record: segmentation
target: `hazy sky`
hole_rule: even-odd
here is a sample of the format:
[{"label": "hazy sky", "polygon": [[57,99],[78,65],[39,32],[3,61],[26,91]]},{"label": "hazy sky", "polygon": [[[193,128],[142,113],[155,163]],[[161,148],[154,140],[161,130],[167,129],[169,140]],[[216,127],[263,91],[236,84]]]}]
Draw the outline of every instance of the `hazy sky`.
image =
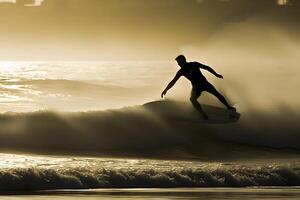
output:
[{"label": "hazy sky", "polygon": [[267,39],[268,43],[264,43],[267,32],[278,32],[290,39],[291,43],[297,43],[299,31],[299,1],[272,0],[151,0],[30,0],[0,0],[0,21],[1,25],[0,50],[0,60],[168,60],[173,59],[176,54],[183,52],[187,49],[194,48],[206,49],[214,40],[219,41],[221,45],[217,47],[230,48],[230,44],[223,44],[220,40],[228,41],[238,37],[237,43],[242,42],[252,48],[254,44],[273,45],[273,41]]}]

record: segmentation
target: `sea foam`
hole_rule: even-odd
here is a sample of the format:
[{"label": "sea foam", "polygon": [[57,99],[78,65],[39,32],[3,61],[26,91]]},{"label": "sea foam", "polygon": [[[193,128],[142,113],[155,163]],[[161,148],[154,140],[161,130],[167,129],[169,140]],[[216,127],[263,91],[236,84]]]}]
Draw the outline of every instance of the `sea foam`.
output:
[{"label": "sea foam", "polygon": [[277,163],[267,162],[253,164],[256,162],[241,163],[237,162],[231,163],[212,163],[189,161],[171,161],[132,159],[87,158],[81,157],[74,158],[66,157],[54,157],[16,156],[9,158],[2,157],[2,162],[13,162],[0,170],[0,191],[7,191],[35,190],[54,189],[75,189],[98,188],[146,188],[193,187],[233,187],[256,186],[300,186],[300,172],[299,163]]}]

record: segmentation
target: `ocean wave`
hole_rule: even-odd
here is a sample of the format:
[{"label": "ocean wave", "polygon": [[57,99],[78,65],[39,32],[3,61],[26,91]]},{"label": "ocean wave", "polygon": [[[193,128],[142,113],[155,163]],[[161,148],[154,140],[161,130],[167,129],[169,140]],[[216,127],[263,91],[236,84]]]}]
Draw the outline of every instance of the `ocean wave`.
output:
[{"label": "ocean wave", "polygon": [[12,111],[17,112],[22,112],[35,111],[43,109],[66,111],[74,112],[75,111],[100,110],[111,108],[118,108],[129,105],[141,104],[143,100],[150,99],[154,96],[156,96],[159,90],[155,87],[149,87],[145,86],[137,87],[124,87],[103,82],[97,81],[70,80],[62,79],[27,79],[21,78],[17,79],[9,78],[0,78],[0,112]]},{"label": "ocean wave", "polygon": [[[288,123],[278,121],[270,124],[264,123],[261,129],[253,129],[251,124],[243,122],[228,124],[211,124],[195,121],[198,113],[189,104],[177,103],[170,101],[155,102],[154,107],[147,105],[130,107],[119,109],[102,111],[70,113],[58,113],[49,111],[26,113],[8,113],[0,115],[0,144],[1,150],[41,153],[60,154],[79,154],[157,158],[210,159],[243,158],[274,157],[285,157],[287,152],[297,156],[298,150],[292,148],[299,143],[297,125],[292,126]],[[268,147],[263,147],[260,142],[270,143]],[[251,141],[264,136],[266,139]],[[283,143],[279,148],[277,142]],[[290,144],[286,148],[285,143]]]},{"label": "ocean wave", "polygon": [[49,169],[37,168],[28,168],[8,169],[0,171],[0,191],[6,191],[57,189],[73,189],[96,188],[149,188],[157,187],[161,188],[172,187],[234,187],[257,186],[300,186],[300,173],[299,168],[286,167],[274,165],[269,166],[252,167],[241,165],[239,166],[213,169],[195,168],[188,168],[178,169],[171,167],[168,169],[157,169],[153,168],[141,169],[116,169],[102,168],[98,169],[78,168]]}]

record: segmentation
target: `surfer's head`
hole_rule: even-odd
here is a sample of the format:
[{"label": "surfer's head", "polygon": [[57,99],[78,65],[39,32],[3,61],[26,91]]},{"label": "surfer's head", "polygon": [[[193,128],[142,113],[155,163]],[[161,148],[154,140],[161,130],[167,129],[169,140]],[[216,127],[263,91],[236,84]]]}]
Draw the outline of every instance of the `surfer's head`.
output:
[{"label": "surfer's head", "polygon": [[184,55],[180,55],[175,58],[175,59],[180,67],[184,66],[186,63],[186,59]]}]

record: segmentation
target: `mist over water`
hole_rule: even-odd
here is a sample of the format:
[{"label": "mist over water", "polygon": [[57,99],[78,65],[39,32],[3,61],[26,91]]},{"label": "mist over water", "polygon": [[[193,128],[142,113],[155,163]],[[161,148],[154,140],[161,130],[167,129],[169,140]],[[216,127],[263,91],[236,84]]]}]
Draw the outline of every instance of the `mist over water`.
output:
[{"label": "mist over water", "polygon": [[[128,134],[132,134],[143,130],[135,127],[139,119],[145,119],[149,126],[148,130],[150,135],[157,134],[150,143],[150,147],[155,147],[155,143],[166,145],[169,137],[170,144],[176,143],[180,140],[173,137],[175,132],[182,138],[185,128],[176,126],[171,122],[164,127],[171,128],[168,132],[157,124],[157,120],[161,120],[158,113],[147,114],[139,105],[158,99],[162,90],[174,75],[178,68],[174,62],[159,62],[21,62],[3,62],[0,66],[2,71],[0,108],[2,112],[29,112],[43,110],[50,110],[43,113],[26,113],[19,115],[2,114],[2,141],[7,141],[3,147],[11,148],[15,146],[14,142],[18,143],[17,148],[22,149],[32,150],[39,145],[45,147],[45,143],[30,143],[25,146],[20,142],[40,138],[42,133],[46,138],[53,137],[53,143],[49,143],[48,151],[57,147],[54,131],[59,135],[68,135],[76,140],[91,134],[96,138],[101,137],[114,141],[113,135],[126,138],[130,135],[122,134],[126,129]],[[218,54],[218,60],[211,62],[212,58],[203,54],[204,60],[191,55],[189,60],[196,60],[210,65],[218,72],[224,75],[224,80],[218,79],[204,72],[210,81],[235,105],[242,116],[238,124],[211,126],[210,127],[190,125],[190,129],[193,134],[199,131],[203,134],[211,133],[225,141],[279,148],[299,148],[299,138],[297,122],[299,118],[297,96],[298,90],[291,90],[300,83],[295,76],[288,73],[296,70],[296,63],[290,62],[288,66],[288,71],[282,68],[284,63],[267,60],[258,61],[253,59],[245,61],[246,65],[242,65],[242,56],[233,61],[224,55],[230,61],[222,62],[225,58]],[[167,98],[178,100],[188,101],[191,87],[187,81],[182,78],[173,89],[169,91]],[[67,111],[75,112],[94,111],[124,107],[131,107],[131,112],[124,109],[114,111],[110,114],[100,113],[77,113],[78,119],[74,120],[74,116],[58,114]],[[202,103],[221,106],[215,98],[207,94],[203,94],[198,100]],[[79,142],[77,151],[86,150],[83,146],[90,147],[94,150],[104,148]],[[38,124],[43,121],[48,121],[43,130]],[[123,144],[116,142],[109,143],[116,148]],[[102,123],[101,128],[92,121],[96,120]],[[117,127],[119,123],[124,124],[123,129]],[[18,128],[6,130],[9,125]],[[16,127],[13,122],[23,125]],[[171,111],[162,108],[166,113]],[[188,137],[182,141],[189,141]],[[159,137],[160,133],[165,139]],[[143,142],[136,139],[137,143]],[[233,56],[229,52],[227,56]],[[19,135],[16,139],[13,135]],[[112,128],[107,123],[112,124]],[[173,134],[171,130],[176,130]],[[193,145],[197,145],[196,141]]]}]

